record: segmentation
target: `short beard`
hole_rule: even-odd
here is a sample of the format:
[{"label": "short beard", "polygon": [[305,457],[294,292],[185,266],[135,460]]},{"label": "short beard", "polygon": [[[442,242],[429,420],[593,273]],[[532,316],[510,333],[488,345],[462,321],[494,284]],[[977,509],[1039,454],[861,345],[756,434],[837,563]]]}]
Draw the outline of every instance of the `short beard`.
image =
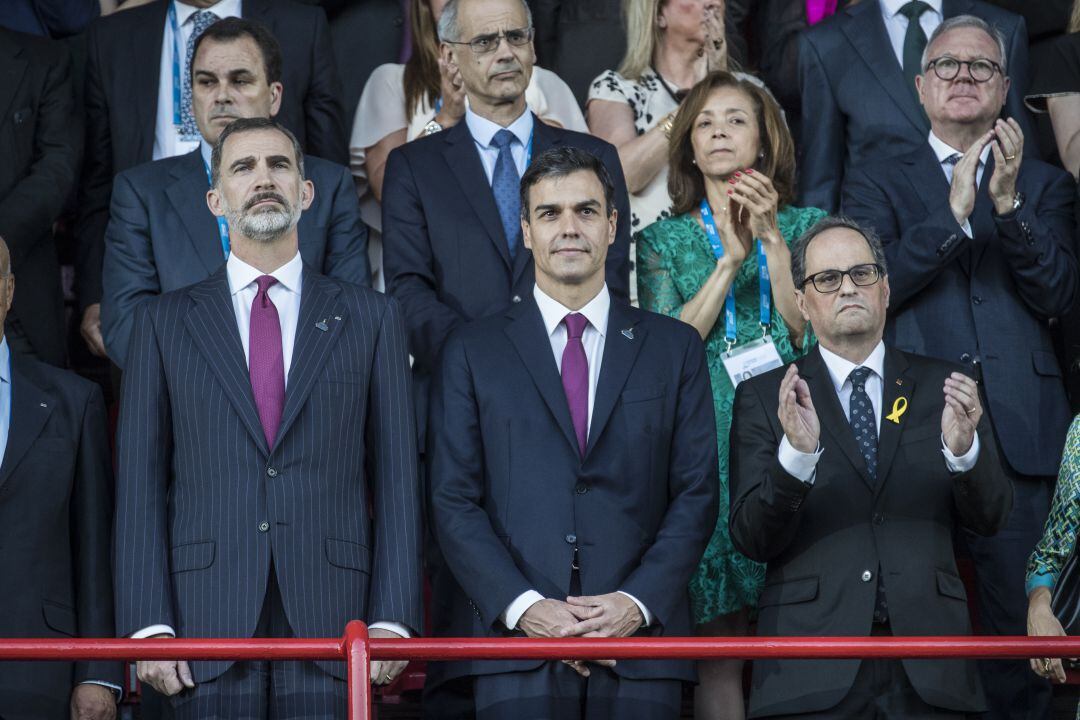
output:
[{"label": "short beard", "polygon": [[[277,240],[297,226],[301,213],[300,203],[292,204],[276,193],[265,193],[253,197],[239,212],[226,205],[225,212],[230,226],[237,228],[242,235],[254,241],[262,243],[270,243]],[[253,213],[249,211],[251,206],[267,198],[274,198],[283,204],[287,210],[266,210]]]}]

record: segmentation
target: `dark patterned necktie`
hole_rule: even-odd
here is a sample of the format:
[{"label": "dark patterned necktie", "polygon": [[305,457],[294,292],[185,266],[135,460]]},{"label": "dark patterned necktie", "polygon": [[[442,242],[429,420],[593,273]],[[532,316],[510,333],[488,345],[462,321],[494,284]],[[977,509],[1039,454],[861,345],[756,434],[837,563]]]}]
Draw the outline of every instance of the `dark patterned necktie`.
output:
[{"label": "dark patterned necktie", "polygon": [[219,19],[213,12],[206,10],[200,10],[192,15],[191,20],[193,29],[186,45],[186,52],[185,63],[183,69],[181,111],[181,126],[179,130],[182,140],[193,141],[200,139],[200,133],[193,115],[192,106],[191,67],[195,43],[207,28]]},{"label": "dark patterned necktie", "polygon": [[[877,476],[878,433],[875,411],[865,387],[866,382],[872,372],[869,367],[857,367],[848,376],[852,386],[848,417],[857,444],[864,459],[871,481],[876,484]],[[880,565],[877,569],[877,585],[873,618],[875,623],[883,624],[888,621],[888,609]]]},{"label": "dark patterned necktie", "polygon": [[509,130],[501,129],[494,135],[491,144],[500,149],[492,177],[492,189],[506,238],[510,257],[514,258],[517,251],[521,229],[520,180],[510,147],[516,138]]}]

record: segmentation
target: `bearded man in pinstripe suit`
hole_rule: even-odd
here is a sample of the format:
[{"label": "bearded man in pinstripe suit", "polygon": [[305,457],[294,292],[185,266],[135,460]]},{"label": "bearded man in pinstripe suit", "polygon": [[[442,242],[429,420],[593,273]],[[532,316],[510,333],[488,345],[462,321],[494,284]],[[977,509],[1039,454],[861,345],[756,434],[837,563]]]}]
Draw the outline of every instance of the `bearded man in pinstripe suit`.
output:
[{"label": "bearded man in pinstripe suit", "polygon": [[[204,282],[156,298],[138,311],[124,381],[118,441],[119,467],[115,569],[118,632],[131,637],[337,637],[349,619],[367,619],[375,636],[406,635],[420,628],[420,504],[405,332],[398,304],[384,295],[323,276],[301,263],[295,225],[315,192],[303,175],[303,157],[295,137],[271,120],[254,118],[235,121],[221,135],[211,157],[212,186],[206,199],[213,214],[228,220],[232,254],[224,267]],[[138,662],[139,677],[171,698],[178,718],[345,718],[344,663],[185,661]],[[390,683],[405,665],[373,663],[372,682]]]}]

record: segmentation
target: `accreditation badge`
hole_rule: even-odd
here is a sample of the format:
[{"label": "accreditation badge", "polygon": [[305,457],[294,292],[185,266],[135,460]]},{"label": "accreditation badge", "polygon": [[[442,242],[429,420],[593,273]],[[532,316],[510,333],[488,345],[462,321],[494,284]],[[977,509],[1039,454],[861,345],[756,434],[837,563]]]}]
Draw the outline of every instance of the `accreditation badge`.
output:
[{"label": "accreditation badge", "polygon": [[721,353],[721,358],[733,386],[737,386],[741,382],[752,377],[782,366],[783,362],[780,357],[771,337],[763,337],[738,346],[727,352]]}]

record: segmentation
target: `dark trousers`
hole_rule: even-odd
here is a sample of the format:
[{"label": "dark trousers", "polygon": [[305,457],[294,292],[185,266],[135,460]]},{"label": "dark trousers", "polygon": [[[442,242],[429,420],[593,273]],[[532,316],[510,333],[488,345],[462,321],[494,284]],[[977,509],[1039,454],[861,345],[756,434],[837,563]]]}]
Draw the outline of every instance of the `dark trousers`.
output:
[{"label": "dark trousers", "polygon": [[911,684],[900,660],[890,659],[863,660],[850,691],[838,705],[825,711],[779,716],[769,716],[768,720],[920,720],[934,718],[969,718],[973,716],[932,706],[924,702]]},{"label": "dark trousers", "polygon": [[[961,536],[975,565],[980,633],[988,635],[1026,635],[1027,596],[1024,585],[1027,560],[1043,532],[1053,490],[1053,478],[1021,475],[1014,472],[1003,461],[1003,468],[1012,481],[1014,496],[1013,508],[1006,524],[995,536],[986,538],[964,531]],[[1052,693],[1050,682],[1032,673],[1027,660],[979,660],[978,664],[989,711],[983,716],[987,720],[1040,720],[1051,717]]]},{"label": "dark trousers", "polygon": [[[175,719],[182,720],[346,720],[347,684],[330,675],[311,662],[283,661],[248,661],[236,663],[215,680],[197,684],[195,688],[183,691],[172,699]],[[267,593],[254,637],[277,638],[294,637],[285,614],[275,575],[272,568]]]},{"label": "dark trousers", "polygon": [[677,720],[680,712],[682,685],[679,680],[632,680],[620,677],[607,668],[591,665],[591,677],[583,678],[563,662],[548,662],[535,670],[479,676],[475,678],[474,687],[477,720]]}]

